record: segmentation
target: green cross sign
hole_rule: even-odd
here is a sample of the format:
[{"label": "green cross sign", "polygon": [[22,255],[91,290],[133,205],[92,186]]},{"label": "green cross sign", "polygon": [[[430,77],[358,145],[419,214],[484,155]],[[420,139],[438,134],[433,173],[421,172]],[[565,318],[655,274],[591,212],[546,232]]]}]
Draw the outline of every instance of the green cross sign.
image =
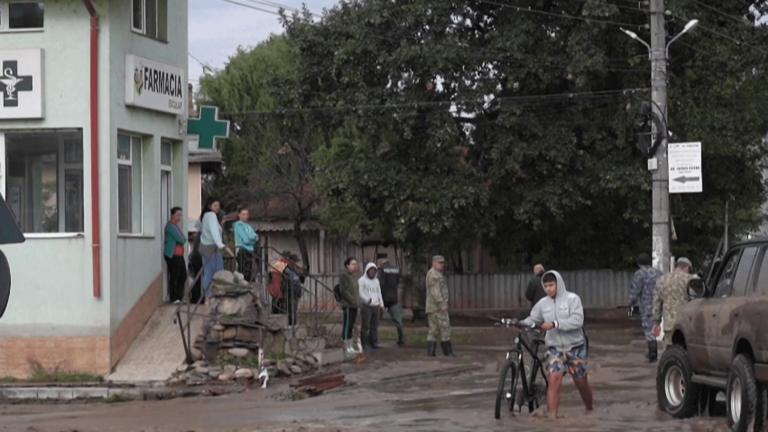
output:
[{"label": "green cross sign", "polygon": [[188,135],[198,135],[199,139],[198,144],[198,148],[211,149],[215,148],[215,142],[216,138],[229,138],[229,128],[230,122],[226,120],[218,120],[218,107],[206,106],[200,107],[200,114],[199,118],[192,118],[188,119],[187,128]]}]

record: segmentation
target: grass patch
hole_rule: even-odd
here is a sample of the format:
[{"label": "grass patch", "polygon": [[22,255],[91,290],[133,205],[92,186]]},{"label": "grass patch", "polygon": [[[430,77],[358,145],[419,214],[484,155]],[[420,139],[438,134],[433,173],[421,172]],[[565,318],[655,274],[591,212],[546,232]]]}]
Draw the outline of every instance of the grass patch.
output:
[{"label": "grass patch", "polygon": [[133,399],[123,393],[116,393],[104,399],[103,398],[103,402],[109,404],[119,403],[131,401]]},{"label": "grass patch", "polygon": [[99,383],[104,381],[103,376],[73,371],[64,370],[60,363],[51,369],[46,369],[38,360],[29,359],[28,361],[32,373],[30,377],[26,379],[21,379],[13,377],[6,377],[0,378],[0,383],[48,383],[52,382],[71,383],[87,382],[92,383],[97,382]]},{"label": "grass patch", "polygon": [[230,355],[225,355],[218,361],[218,365],[223,368],[227,365],[235,365],[240,367],[244,367],[254,369],[259,367],[258,356],[253,355],[243,358],[237,357]]},{"label": "grass patch", "polygon": [[267,358],[271,360],[278,361],[286,359],[290,357],[290,355],[284,352],[276,351],[274,351],[267,354]]}]

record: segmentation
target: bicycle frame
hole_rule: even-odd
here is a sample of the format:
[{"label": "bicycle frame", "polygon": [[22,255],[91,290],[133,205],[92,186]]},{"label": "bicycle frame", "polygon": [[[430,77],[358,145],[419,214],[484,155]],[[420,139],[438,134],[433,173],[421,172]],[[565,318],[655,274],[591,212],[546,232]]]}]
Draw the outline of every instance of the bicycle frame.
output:
[{"label": "bicycle frame", "polygon": [[[520,331],[515,338],[515,349],[508,351],[506,359],[513,355],[517,355],[517,362],[519,366],[519,376],[523,377],[522,384],[523,395],[528,399],[526,402],[530,402],[532,395],[531,387],[533,387],[537,373],[540,371],[545,384],[548,388],[548,380],[544,371],[544,367],[538,357],[538,345],[535,350],[524,340],[523,336],[526,332]],[[533,360],[529,377],[525,376],[524,360],[523,355],[524,351],[527,351]],[[517,404],[521,408],[523,404]]]}]

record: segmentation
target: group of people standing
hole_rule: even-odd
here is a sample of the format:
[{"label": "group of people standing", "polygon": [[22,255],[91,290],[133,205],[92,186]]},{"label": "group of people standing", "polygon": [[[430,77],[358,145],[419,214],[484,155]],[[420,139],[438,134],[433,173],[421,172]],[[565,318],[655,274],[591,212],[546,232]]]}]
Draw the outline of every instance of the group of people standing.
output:
[{"label": "group of people standing", "polygon": [[[380,349],[378,330],[380,320],[384,312],[389,313],[395,325],[398,335],[397,345],[401,347],[405,345],[401,309],[399,303],[398,288],[400,277],[400,272],[398,267],[389,262],[386,254],[377,254],[378,265],[372,262],[368,263],[362,276],[358,278],[359,264],[356,258],[349,258],[344,262],[345,268],[339,280],[337,298],[339,303],[342,307],[342,339],[344,343],[344,353],[347,358],[351,358],[361,353],[362,349]],[[360,344],[357,344],[354,335],[354,326],[359,313],[361,323]]]},{"label": "group of people standing", "polygon": [[639,269],[634,276],[630,291],[630,314],[634,305],[638,304],[648,349],[646,359],[650,362],[656,362],[658,358],[658,350],[657,337],[664,331],[664,342],[667,346],[671,344],[672,331],[677,315],[689,300],[687,285],[690,280],[699,277],[691,274],[692,264],[689,259],[682,257],[677,260],[675,267],[670,273],[664,275],[661,271],[651,266],[651,258],[647,253],[642,253],[638,256],[637,263]]},{"label": "group of people standing", "polygon": [[180,207],[174,207],[170,212],[170,218],[164,229],[164,258],[167,264],[169,281],[169,300],[173,303],[184,301],[186,285],[189,273],[195,277],[201,269],[203,272],[202,277],[193,284],[190,293],[190,301],[196,303],[203,294],[206,299],[211,296],[210,284],[216,272],[223,270],[224,266],[222,251],[226,251],[231,256],[236,256],[238,260],[238,268],[248,280],[252,280],[252,259],[255,245],[259,242],[259,237],[248,223],[249,211],[246,207],[239,207],[237,211],[238,219],[233,225],[235,241],[235,254],[224,242],[223,227],[227,220],[222,214],[220,201],[213,197],[208,197],[199,220],[194,224],[197,231],[189,258],[189,265],[184,260],[184,247],[188,241],[180,225],[184,213]]}]

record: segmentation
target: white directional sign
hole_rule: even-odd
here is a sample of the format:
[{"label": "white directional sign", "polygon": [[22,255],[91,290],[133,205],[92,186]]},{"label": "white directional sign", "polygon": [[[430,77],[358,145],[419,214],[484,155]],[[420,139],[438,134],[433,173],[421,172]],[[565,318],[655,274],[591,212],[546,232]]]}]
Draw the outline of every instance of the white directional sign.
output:
[{"label": "white directional sign", "polygon": [[701,142],[686,143],[668,144],[668,151],[669,183],[669,193],[699,193],[703,191],[702,173],[701,164]]}]

